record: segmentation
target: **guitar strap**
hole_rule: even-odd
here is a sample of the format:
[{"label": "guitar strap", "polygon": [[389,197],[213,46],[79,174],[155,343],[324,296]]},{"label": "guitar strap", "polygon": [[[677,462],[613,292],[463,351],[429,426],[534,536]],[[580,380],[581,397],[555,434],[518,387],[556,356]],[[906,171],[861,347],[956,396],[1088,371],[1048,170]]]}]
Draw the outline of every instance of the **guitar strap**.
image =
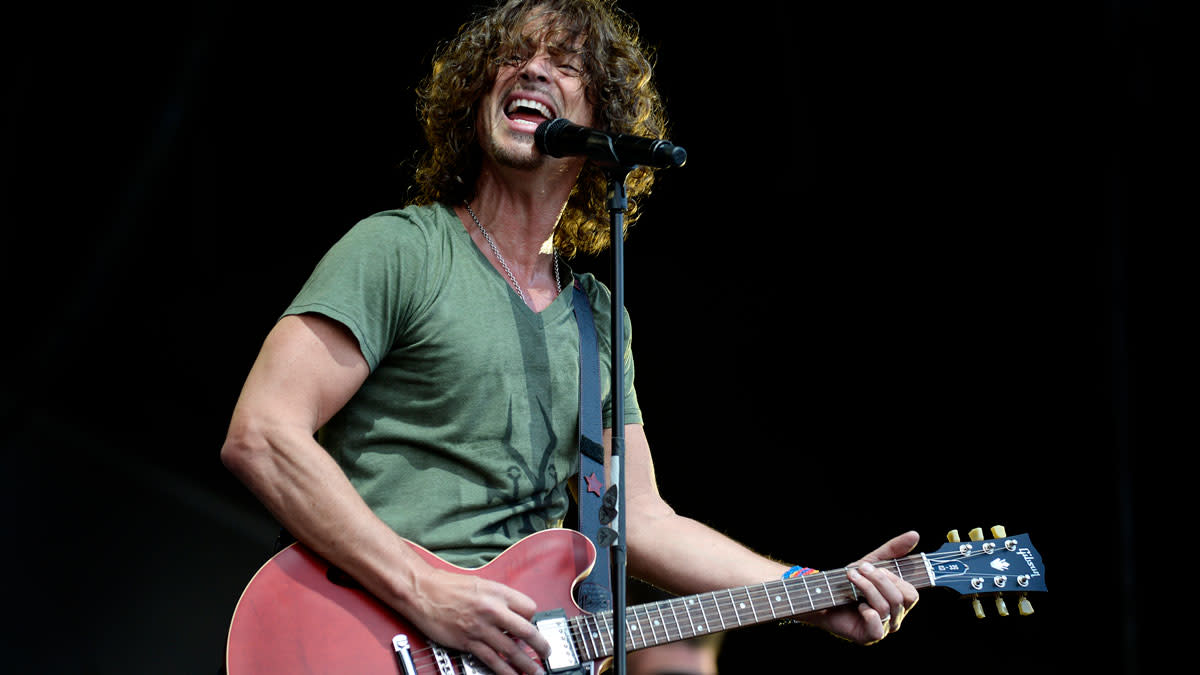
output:
[{"label": "guitar strap", "polygon": [[602,441],[603,426],[600,396],[600,376],[598,346],[593,315],[588,298],[576,275],[573,285],[574,314],[579,328],[580,400],[579,433],[580,462],[578,495],[579,528],[596,546],[597,560],[589,576],[578,586],[577,599],[581,608],[593,613],[611,608],[611,570],[609,556],[610,537],[604,536],[609,530],[601,525],[610,520],[611,507],[605,507],[604,451]]}]

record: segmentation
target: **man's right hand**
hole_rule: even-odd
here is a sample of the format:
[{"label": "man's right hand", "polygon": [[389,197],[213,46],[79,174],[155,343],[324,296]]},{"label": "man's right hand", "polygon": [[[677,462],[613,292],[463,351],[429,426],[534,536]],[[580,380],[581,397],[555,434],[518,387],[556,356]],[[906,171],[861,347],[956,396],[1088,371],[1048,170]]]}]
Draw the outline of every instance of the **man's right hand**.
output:
[{"label": "man's right hand", "polygon": [[401,609],[402,613],[432,640],[440,645],[471,653],[499,675],[533,674],[545,672],[538,657],[545,659],[549,654],[550,645],[531,622],[537,606],[531,598],[503,584],[478,577],[428,567],[413,574],[411,606]]}]

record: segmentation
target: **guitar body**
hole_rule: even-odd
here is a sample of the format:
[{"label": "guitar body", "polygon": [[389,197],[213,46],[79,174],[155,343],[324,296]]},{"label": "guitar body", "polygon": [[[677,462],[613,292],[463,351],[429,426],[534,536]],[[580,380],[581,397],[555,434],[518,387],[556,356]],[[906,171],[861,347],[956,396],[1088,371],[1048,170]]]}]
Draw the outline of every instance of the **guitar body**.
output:
[{"label": "guitar body", "polygon": [[[436,673],[424,636],[394,610],[388,608],[302,545],[293,544],[269,560],[250,581],[240,598],[231,623],[225,664],[229,675],[260,673],[386,673],[392,675],[401,672],[393,646],[393,636],[406,635],[420,673]],[[410,542],[412,548],[434,567],[503,583],[532,597],[539,611],[563,610],[569,618],[583,613],[573,601],[574,585],[590,571],[597,555],[589,539],[572,530],[555,529],[539,532],[520,541],[485,566],[469,570],[446,563],[432,553]]]}]

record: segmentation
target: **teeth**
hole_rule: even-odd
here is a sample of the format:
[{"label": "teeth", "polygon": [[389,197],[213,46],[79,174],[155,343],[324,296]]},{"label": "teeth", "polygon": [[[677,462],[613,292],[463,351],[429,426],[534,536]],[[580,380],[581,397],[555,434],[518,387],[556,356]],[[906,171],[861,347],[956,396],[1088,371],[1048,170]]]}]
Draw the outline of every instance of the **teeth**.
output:
[{"label": "teeth", "polygon": [[552,117],[550,110],[544,105],[536,101],[528,99],[518,98],[512,100],[506,108],[506,113],[510,113],[520,107],[528,108],[536,111],[548,119]]}]

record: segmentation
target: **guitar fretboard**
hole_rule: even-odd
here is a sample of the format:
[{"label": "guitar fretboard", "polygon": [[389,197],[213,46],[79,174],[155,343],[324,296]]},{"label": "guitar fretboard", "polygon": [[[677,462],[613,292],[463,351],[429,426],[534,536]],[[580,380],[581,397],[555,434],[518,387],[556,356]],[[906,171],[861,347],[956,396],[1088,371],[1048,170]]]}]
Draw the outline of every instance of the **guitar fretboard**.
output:
[{"label": "guitar fretboard", "polygon": [[[780,620],[859,601],[858,589],[847,579],[846,568],[731,589],[682,597],[626,608],[626,651],[633,651],[741,627]],[[570,621],[578,653],[586,660],[598,660],[612,655],[615,631],[612,611],[578,616]],[[913,556],[875,564],[886,568],[920,589],[933,584],[923,555]]]}]

